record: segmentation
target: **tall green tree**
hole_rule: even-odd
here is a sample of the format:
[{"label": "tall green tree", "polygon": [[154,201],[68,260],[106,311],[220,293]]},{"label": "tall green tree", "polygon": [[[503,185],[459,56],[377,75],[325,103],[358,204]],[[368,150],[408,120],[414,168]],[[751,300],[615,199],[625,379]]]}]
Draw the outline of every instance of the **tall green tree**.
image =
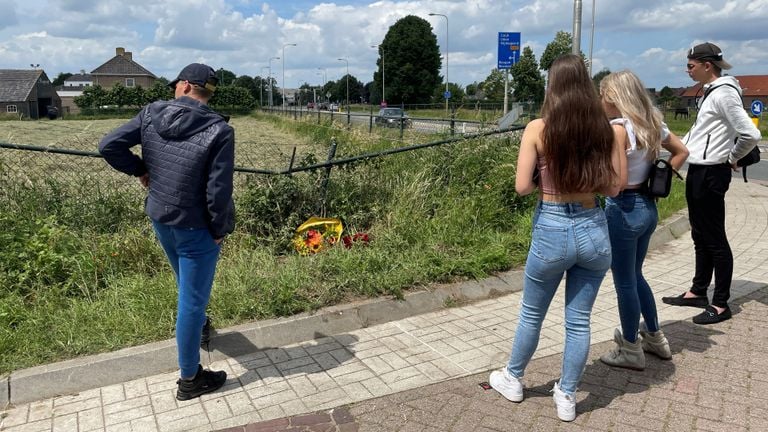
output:
[{"label": "tall green tree", "polygon": [[382,77],[382,54],[384,58],[384,80],[385,98],[389,104],[409,103],[407,104],[428,103],[433,95],[436,87],[442,82],[439,73],[441,62],[437,39],[429,22],[417,16],[409,15],[399,20],[391,26],[379,47],[378,69],[374,74],[374,80],[377,88],[381,89]]},{"label": "tall green tree", "polygon": [[520,59],[511,69],[512,79],[513,95],[517,101],[530,102],[537,104],[543,102],[545,90],[545,81],[539,70],[539,66],[531,48],[526,46]]},{"label": "tall green tree", "polygon": [[553,41],[548,43],[541,57],[540,64],[540,69],[548,71],[553,61],[561,55],[571,53],[573,46],[573,39],[571,33],[564,31],[558,31],[555,36]]},{"label": "tall green tree", "polygon": [[660,91],[658,99],[658,103],[665,109],[676,107],[679,105],[680,99],[679,97],[675,95],[673,90],[669,86],[664,86]]},{"label": "tall green tree", "polygon": [[234,80],[232,85],[243,88],[247,89],[253,98],[253,99],[258,101],[260,97],[258,84],[256,80],[247,75],[241,75]]},{"label": "tall green tree", "polygon": [[607,68],[603,68],[603,69],[595,74],[592,78],[595,88],[599,90],[600,84],[603,78],[604,78],[612,72]]},{"label": "tall green tree", "polygon": [[234,72],[227,70],[223,68],[219,68],[219,69],[215,71],[216,76],[219,80],[219,85],[232,85],[235,80],[237,76]]},{"label": "tall green tree", "polygon": [[161,100],[169,100],[174,97],[174,93],[168,86],[167,80],[161,80],[157,79],[153,84],[147,91],[147,100],[150,102]]},{"label": "tall green tree", "polygon": [[[479,89],[482,90],[485,100],[494,101],[504,101],[504,89],[505,87],[504,82],[506,70],[493,69],[488,77],[483,82],[479,84]],[[510,97],[512,94],[510,85],[509,93]]]},{"label": "tall green tree", "polygon": [[[454,102],[459,103],[463,101],[466,96],[464,88],[457,83],[449,82],[448,85],[448,89],[451,93],[451,97],[449,98],[449,102],[454,103]],[[439,85],[435,88],[435,92],[433,96],[433,101],[436,103],[444,103],[445,100],[444,95],[445,89],[444,85]]]},{"label": "tall green tree", "polygon": [[84,89],[83,94],[74,98],[74,102],[80,109],[92,109],[111,104],[111,100],[109,92],[99,85],[91,86]]},{"label": "tall green tree", "polygon": [[52,85],[55,86],[61,86],[63,85],[65,80],[74,75],[71,73],[60,72],[56,78],[52,81]]}]

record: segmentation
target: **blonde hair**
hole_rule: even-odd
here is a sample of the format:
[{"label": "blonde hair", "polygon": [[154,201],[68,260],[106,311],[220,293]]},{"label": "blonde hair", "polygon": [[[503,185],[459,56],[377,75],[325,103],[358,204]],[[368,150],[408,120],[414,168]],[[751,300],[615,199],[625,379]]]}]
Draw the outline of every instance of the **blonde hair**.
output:
[{"label": "blonde hair", "polygon": [[648,156],[650,160],[658,156],[661,146],[661,132],[663,120],[662,114],[653,104],[649,95],[641,81],[634,73],[627,69],[607,75],[600,83],[600,94],[605,101],[611,103],[616,107],[623,117],[628,119],[632,122],[637,140],[637,148],[650,150]]}]

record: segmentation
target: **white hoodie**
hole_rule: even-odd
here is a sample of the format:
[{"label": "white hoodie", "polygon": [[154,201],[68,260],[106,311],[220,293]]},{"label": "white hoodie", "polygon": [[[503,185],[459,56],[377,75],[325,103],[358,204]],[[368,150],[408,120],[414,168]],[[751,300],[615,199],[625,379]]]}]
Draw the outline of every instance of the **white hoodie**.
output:
[{"label": "white hoodie", "polygon": [[[700,107],[696,120],[688,133],[682,139],[690,153],[687,162],[691,164],[706,165],[713,165],[727,163],[731,164],[748,154],[761,138],[761,133],[752,122],[743,107],[741,96],[741,89],[737,80],[732,76],[724,76],[717,79],[703,87],[706,97]],[[733,85],[737,90],[724,84]]]}]

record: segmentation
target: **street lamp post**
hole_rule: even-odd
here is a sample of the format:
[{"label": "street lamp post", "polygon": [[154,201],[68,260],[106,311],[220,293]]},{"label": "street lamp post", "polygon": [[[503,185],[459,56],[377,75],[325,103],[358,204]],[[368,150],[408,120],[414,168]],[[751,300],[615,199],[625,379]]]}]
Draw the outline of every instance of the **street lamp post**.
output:
[{"label": "street lamp post", "polygon": [[446,77],[445,90],[445,100],[446,114],[448,111],[448,99],[449,67],[449,34],[448,19],[447,15],[434,13],[429,13],[429,16],[440,16],[446,19],[446,48],[445,52],[446,64],[445,73]]},{"label": "street lamp post", "polygon": [[283,44],[282,49],[282,93],[283,91],[282,104],[284,110],[285,108],[285,103],[286,95],[285,90],[286,92],[285,85],[285,75],[284,60],[285,54],[284,54],[286,45],[287,46],[297,46],[297,44],[295,43],[290,43],[286,44]]},{"label": "street lamp post", "polygon": [[582,0],[574,0],[573,26],[572,43],[572,53],[576,55],[580,55],[580,47],[582,22]]},{"label": "street lamp post", "polygon": [[593,50],[593,46],[595,26],[595,6],[596,0],[592,0],[592,13],[591,34],[590,38],[589,57],[589,73],[592,77],[592,68]]},{"label": "street lamp post", "polygon": [[[325,87],[327,83],[327,70],[324,68],[318,67],[317,69],[323,72],[322,77],[323,75],[323,82],[322,91],[325,91]],[[323,100],[324,94],[325,93],[321,93],[321,101]],[[327,99],[326,102],[329,102]]]},{"label": "street lamp post", "polygon": [[262,67],[260,71],[260,109],[263,109],[263,70],[266,69],[270,69],[267,67]]},{"label": "street lamp post", "polygon": [[273,88],[271,76],[271,61],[281,59],[280,57],[271,57],[269,60],[269,78],[268,76],[269,88],[268,92],[269,94],[269,101],[268,101],[270,108],[273,106]]},{"label": "street lamp post", "polygon": [[348,59],[346,58],[340,58],[337,60],[341,61],[345,61],[346,63],[346,104],[348,108],[349,106],[350,101],[349,98],[349,66]]},{"label": "street lamp post", "polygon": [[381,53],[382,63],[382,98],[381,103],[384,104],[386,103],[385,98],[385,53],[383,47],[380,45],[371,45],[372,48],[376,48],[380,49]]}]

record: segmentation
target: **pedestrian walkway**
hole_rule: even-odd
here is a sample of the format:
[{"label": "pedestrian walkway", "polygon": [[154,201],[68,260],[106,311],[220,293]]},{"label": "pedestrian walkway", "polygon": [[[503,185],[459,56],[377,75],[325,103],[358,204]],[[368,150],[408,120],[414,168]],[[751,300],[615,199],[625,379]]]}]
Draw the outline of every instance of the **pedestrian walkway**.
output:
[{"label": "pedestrian walkway", "polygon": [[[734,320],[707,327],[695,326],[689,319],[700,310],[663,305],[660,296],[677,295],[689,287],[693,266],[693,245],[689,235],[667,242],[650,253],[644,270],[657,295],[660,319],[676,354],[671,362],[651,360],[645,372],[614,371],[595,360],[612,345],[613,330],[619,323],[610,273],[601,287],[592,318],[592,348],[584,381],[578,396],[577,421],[565,426],[557,420],[548,391],[558,376],[563,337],[562,319],[563,301],[561,289],[543,326],[539,348],[526,377],[527,401],[511,405],[493,391],[484,391],[477,383],[487,380],[487,371],[503,366],[509,354],[521,295],[517,293],[305,342],[215,362],[210,367],[228,371],[228,382],[222,390],[184,403],[174,400],[176,373],[164,374],[13,407],[1,413],[0,431],[206,431],[223,429],[257,431],[280,430],[457,431],[553,429],[598,430],[768,430],[768,383],[766,315],[768,300],[768,188],[762,184],[734,181],[727,197],[727,228],[736,261],[732,289]],[[722,375],[727,379],[721,386],[714,379]]]}]

